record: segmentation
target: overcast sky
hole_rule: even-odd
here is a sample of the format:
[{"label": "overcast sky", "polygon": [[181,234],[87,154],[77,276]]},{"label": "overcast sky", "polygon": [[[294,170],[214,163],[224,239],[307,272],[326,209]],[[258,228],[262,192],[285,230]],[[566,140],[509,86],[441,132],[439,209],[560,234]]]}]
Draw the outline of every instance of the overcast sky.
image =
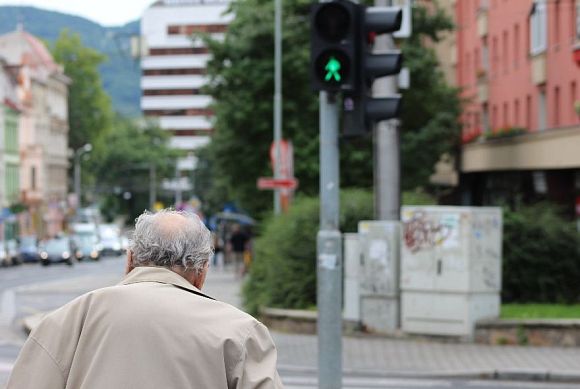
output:
[{"label": "overcast sky", "polygon": [[84,17],[103,25],[108,26],[114,26],[121,25],[139,18],[143,12],[155,0],[10,0],[0,0],[0,5],[9,5],[30,6],[67,13]]}]

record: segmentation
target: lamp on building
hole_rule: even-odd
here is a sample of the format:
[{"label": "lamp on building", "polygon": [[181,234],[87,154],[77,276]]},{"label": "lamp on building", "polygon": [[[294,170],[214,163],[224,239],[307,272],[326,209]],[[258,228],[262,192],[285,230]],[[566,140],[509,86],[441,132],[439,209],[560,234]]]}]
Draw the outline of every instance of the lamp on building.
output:
[{"label": "lamp on building", "polygon": [[77,149],[74,154],[74,184],[75,194],[77,198],[77,202],[79,209],[81,206],[81,195],[82,197],[81,188],[81,157],[83,154],[91,152],[93,148],[91,144],[85,144],[85,145]]}]

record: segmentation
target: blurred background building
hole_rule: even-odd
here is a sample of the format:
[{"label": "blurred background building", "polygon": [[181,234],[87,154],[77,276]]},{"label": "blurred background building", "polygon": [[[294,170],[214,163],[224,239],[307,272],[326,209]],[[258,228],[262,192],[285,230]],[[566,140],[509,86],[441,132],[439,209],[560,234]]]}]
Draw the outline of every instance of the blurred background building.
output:
[{"label": "blurred background building", "polygon": [[[208,50],[200,39],[192,39],[193,33],[206,33],[221,40],[233,15],[224,15],[230,1],[161,0],[156,2],[145,10],[141,20],[142,50],[141,66],[142,70],[141,83],[142,94],[141,107],[144,115],[157,117],[162,128],[172,133],[171,146],[183,150],[187,153],[187,157],[178,162],[179,171],[192,171],[196,166],[195,150],[209,143],[213,125],[212,120],[211,99],[200,90],[206,83],[206,65],[209,58]],[[187,182],[182,181],[183,189],[187,188]]]},{"label": "blurred background building", "polygon": [[[4,158],[11,158],[5,170],[6,182],[10,181],[8,188],[19,185],[19,196],[14,196],[13,189],[8,191],[10,205],[24,206],[28,211],[21,214],[21,234],[54,235],[62,230],[64,222],[64,211],[67,189],[68,147],[68,105],[67,101],[69,78],[65,76],[61,65],[56,64],[46,47],[39,39],[20,28],[13,32],[0,36],[0,50],[6,63],[5,67],[16,80],[17,107],[20,107],[20,120],[10,119],[15,116],[9,112],[5,136],[7,151],[13,150],[13,157],[8,151]],[[19,166],[19,174],[15,175],[13,170],[15,166]],[[19,154],[19,160],[14,158]],[[14,132],[16,123],[18,127]]]}]

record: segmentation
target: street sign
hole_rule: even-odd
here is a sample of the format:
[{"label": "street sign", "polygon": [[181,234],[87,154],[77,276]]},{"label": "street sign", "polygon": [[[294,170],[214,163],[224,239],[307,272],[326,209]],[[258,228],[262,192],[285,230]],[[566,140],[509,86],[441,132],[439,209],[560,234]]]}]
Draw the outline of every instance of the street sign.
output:
[{"label": "street sign", "polygon": [[[290,178],[294,176],[294,165],[293,146],[291,141],[281,140],[280,143],[280,178]],[[273,173],[275,172],[277,163],[276,164],[275,151],[275,142],[272,142],[270,149],[270,159],[272,166]]]},{"label": "street sign", "polygon": [[260,177],[257,182],[258,189],[265,190],[286,189],[295,190],[298,186],[298,180],[294,178],[290,178],[278,179],[266,177]]}]

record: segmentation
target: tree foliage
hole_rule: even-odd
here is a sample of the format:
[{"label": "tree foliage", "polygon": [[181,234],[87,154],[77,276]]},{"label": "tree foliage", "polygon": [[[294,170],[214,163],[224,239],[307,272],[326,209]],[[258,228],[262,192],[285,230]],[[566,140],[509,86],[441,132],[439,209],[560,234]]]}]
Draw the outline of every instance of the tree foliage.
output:
[{"label": "tree foliage", "polygon": [[[104,201],[119,212],[128,213],[134,216],[148,207],[149,177],[151,167],[155,166],[158,187],[163,178],[169,178],[174,176],[176,159],[180,156],[180,152],[169,147],[169,133],[150,122],[141,122],[120,117],[116,117],[113,123],[113,130],[105,134],[104,142],[107,146],[96,152],[87,163],[89,169],[98,179],[95,184],[95,191]],[[131,199],[127,202],[120,201],[124,192],[131,192]]]},{"label": "tree foliage", "polygon": [[56,61],[64,66],[64,72],[72,80],[69,88],[68,109],[70,130],[69,131],[69,147],[76,149],[87,143],[91,143],[95,149],[100,146],[104,135],[110,129],[112,117],[112,110],[110,100],[103,88],[99,72],[99,65],[105,61],[106,57],[97,51],[83,45],[79,34],[63,30],[50,49]]},{"label": "tree foliage", "polygon": [[[216,117],[214,138],[206,151],[201,152],[203,162],[198,174],[205,179],[203,187],[196,188],[203,200],[221,197],[236,201],[250,212],[262,213],[271,207],[271,192],[259,192],[255,185],[257,177],[272,175],[268,151],[273,138],[274,44],[274,10],[272,1],[260,0],[242,0],[232,3],[230,11],[237,16],[230,25],[223,41],[217,41],[203,35],[213,57],[208,66],[208,74],[211,80],[206,90],[213,98]],[[417,8],[413,19],[416,35],[402,44],[406,65],[411,70],[412,88],[404,92],[404,108],[402,120],[403,164],[403,185],[408,188],[427,185],[429,176],[440,154],[454,146],[458,130],[456,121],[459,111],[459,101],[455,90],[445,85],[442,73],[436,70],[437,62],[434,52],[423,44],[425,38],[437,39],[439,32],[452,28],[451,22],[439,9],[429,12],[422,8]],[[292,140],[295,153],[295,175],[300,181],[299,192],[310,195],[318,194],[318,96],[311,91],[309,81],[309,11],[311,2],[304,0],[289,0],[284,2],[283,15],[283,137]],[[373,183],[372,137],[341,141],[341,187],[371,187]]]},{"label": "tree foliage", "polygon": [[435,2],[433,8],[429,9],[420,6],[413,8],[413,36],[402,41],[401,47],[404,58],[404,66],[409,68],[411,76],[411,88],[403,91],[403,106],[401,134],[402,184],[404,190],[427,186],[429,177],[433,172],[434,165],[442,154],[446,152],[454,153],[459,145],[460,127],[458,120],[461,110],[461,104],[457,88],[447,85],[438,64],[438,60],[433,49],[427,43],[439,41],[443,33],[452,30],[454,26],[448,15]]}]

